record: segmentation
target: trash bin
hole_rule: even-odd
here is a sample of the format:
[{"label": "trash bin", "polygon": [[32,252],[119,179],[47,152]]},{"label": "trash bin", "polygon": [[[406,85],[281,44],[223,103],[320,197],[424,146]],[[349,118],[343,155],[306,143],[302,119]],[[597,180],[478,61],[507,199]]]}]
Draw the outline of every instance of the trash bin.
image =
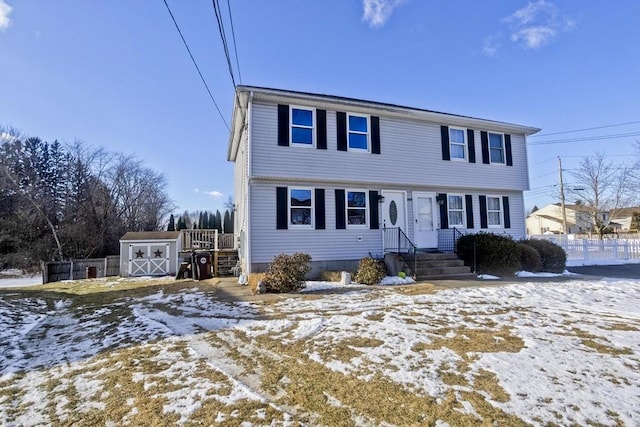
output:
[{"label": "trash bin", "polygon": [[202,280],[207,279],[211,277],[211,269],[212,265],[211,258],[211,254],[208,252],[199,252],[194,254],[195,274],[197,280]]}]

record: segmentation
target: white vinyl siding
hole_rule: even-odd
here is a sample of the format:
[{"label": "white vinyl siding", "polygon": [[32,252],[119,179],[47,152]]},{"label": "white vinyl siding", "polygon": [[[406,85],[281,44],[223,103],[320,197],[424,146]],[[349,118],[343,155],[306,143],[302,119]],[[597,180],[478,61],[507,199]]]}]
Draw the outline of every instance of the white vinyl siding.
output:
[{"label": "white vinyl siding", "polygon": [[382,234],[380,229],[358,228],[336,229],[335,214],[335,187],[306,182],[303,187],[325,189],[325,212],[326,230],[311,230],[290,227],[286,230],[276,230],[276,200],[274,196],[276,187],[288,186],[286,183],[251,183],[251,207],[252,211],[251,236],[251,263],[269,263],[277,254],[284,253],[305,252],[312,256],[312,261],[343,260],[358,260],[365,257],[370,253],[380,255],[382,250]]},{"label": "white vinyl siding", "polygon": [[[253,177],[276,179],[303,179],[311,181],[331,180],[337,183],[344,182],[341,187],[398,186],[402,188],[421,184],[443,189],[457,188],[482,189],[486,192],[525,191],[529,187],[526,153],[523,135],[511,134],[513,162],[518,167],[502,168],[493,168],[479,161],[475,163],[463,162],[441,162],[441,138],[440,123],[422,122],[414,120],[380,117],[381,155],[363,155],[359,152],[337,150],[336,112],[327,108],[326,120],[327,150],[279,150],[274,138],[277,133],[277,105],[254,102],[253,106],[252,147],[252,167]],[[481,159],[480,130],[475,130],[475,149],[476,159]]]}]

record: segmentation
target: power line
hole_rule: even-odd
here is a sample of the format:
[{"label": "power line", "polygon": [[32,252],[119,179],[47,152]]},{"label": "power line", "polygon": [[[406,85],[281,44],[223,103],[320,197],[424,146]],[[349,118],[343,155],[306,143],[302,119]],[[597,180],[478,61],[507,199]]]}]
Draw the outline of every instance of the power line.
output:
[{"label": "power line", "polygon": [[628,122],[616,124],[608,125],[601,126],[588,128],[573,130],[557,132],[544,134],[538,134],[529,136],[529,138],[536,137],[540,137],[556,135],[570,133],[586,131],[593,130],[608,128],[640,123],[640,121],[631,121],[633,122]]},{"label": "power line", "polygon": [[172,12],[167,2],[167,0],[163,0],[166,7],[182,40],[197,71],[202,81],[222,120],[228,130],[230,131],[229,126],[224,117],[219,107],[212,94],[212,93],[201,72],[182,33]]},{"label": "power line", "polygon": [[237,49],[235,33],[232,16],[231,8],[230,4],[230,0],[227,0],[228,9],[229,13],[229,17],[231,26],[232,33],[232,37],[234,49],[234,52],[236,60],[236,66],[238,74],[238,78],[241,85],[242,83],[241,73],[240,70],[239,59]]},{"label": "power line", "polygon": [[218,0],[212,0],[214,11],[216,18],[218,26],[219,32],[222,42],[224,52],[232,82],[235,90],[236,84],[229,52],[227,39],[222,18],[222,14],[219,5]]},{"label": "power line", "polygon": [[529,145],[543,145],[556,144],[576,142],[589,141],[601,140],[606,139],[612,139],[628,137],[635,136],[639,136],[640,132],[630,132],[632,133],[618,134],[614,134],[597,136],[576,138],[563,139],[542,141],[534,141],[529,143]]}]

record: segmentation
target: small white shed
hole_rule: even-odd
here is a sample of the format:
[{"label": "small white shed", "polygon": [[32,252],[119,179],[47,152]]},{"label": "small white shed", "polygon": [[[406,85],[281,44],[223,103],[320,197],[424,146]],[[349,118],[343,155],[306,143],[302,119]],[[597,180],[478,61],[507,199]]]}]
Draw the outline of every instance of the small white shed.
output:
[{"label": "small white shed", "polygon": [[167,231],[165,232],[127,232],[120,240],[120,277],[139,276],[154,276],[175,275],[178,268],[178,255],[181,250],[180,231]]}]

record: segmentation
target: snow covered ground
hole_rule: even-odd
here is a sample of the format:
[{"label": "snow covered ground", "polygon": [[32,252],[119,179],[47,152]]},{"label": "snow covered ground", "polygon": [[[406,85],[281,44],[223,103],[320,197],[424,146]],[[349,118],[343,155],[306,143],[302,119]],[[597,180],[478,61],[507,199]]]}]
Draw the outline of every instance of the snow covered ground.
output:
[{"label": "snow covered ground", "polygon": [[[13,289],[0,292],[0,425],[169,425],[193,423],[212,425],[309,425],[484,425],[638,425],[640,410],[640,280],[610,280],[521,283],[437,291],[425,286],[371,288],[356,286],[351,291],[334,294],[299,294],[283,300],[225,303],[218,301],[215,292],[196,288],[161,291],[152,288],[135,296],[103,296],[89,300],[70,295],[22,293]],[[322,283],[308,283],[307,290],[329,289]]]}]

